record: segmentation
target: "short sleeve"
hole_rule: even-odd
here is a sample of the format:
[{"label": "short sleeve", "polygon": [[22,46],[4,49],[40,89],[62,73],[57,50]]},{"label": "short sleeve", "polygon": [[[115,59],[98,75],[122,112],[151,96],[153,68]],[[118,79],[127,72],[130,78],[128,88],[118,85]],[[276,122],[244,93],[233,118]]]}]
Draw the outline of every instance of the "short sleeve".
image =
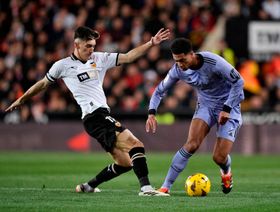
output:
[{"label": "short sleeve", "polygon": [[105,68],[107,69],[117,66],[117,59],[119,54],[117,53],[98,52],[94,53],[94,54],[97,60],[100,60],[101,63],[104,64]]},{"label": "short sleeve", "polygon": [[240,78],[240,75],[236,69],[223,58],[219,56],[217,62],[216,69],[224,78],[232,83],[233,83],[237,82]]},{"label": "short sleeve", "polygon": [[46,75],[47,79],[51,82],[55,82],[58,79],[62,77],[63,65],[61,62],[62,61],[57,61],[57,62],[53,64],[53,65],[47,73]]}]

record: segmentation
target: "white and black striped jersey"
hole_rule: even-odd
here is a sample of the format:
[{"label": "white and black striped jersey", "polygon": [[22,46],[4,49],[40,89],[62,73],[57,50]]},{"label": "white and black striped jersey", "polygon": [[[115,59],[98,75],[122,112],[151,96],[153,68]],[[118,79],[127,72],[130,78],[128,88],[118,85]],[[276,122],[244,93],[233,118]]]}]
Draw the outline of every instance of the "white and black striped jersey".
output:
[{"label": "white and black striped jersey", "polygon": [[94,52],[89,60],[85,63],[82,62],[75,57],[74,54],[68,57],[55,62],[46,75],[47,79],[52,82],[55,82],[56,80],[61,78],[72,93],[75,99],[81,108],[82,112],[82,118],[86,115],[93,112],[95,110],[100,107],[104,107],[109,109],[106,99],[102,85],[107,70],[117,65],[118,53]]}]

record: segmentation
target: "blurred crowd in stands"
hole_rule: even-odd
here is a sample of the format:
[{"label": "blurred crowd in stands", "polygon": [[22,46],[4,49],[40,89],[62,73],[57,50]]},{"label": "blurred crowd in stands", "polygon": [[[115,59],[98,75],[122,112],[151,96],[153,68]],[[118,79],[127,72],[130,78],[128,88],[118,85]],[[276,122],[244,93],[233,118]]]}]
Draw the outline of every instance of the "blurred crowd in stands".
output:
[{"label": "blurred crowd in stands", "polygon": [[[100,32],[101,37],[97,42],[96,51],[119,52],[124,53],[146,41],[162,27],[170,29],[172,33],[171,40],[176,37],[185,37],[190,39],[193,43],[195,50],[199,50],[208,34],[212,31],[219,17],[229,18],[238,16],[248,20],[280,20],[280,2],[276,0],[182,0],[66,0],[9,0],[11,1],[0,1],[0,110],[3,114],[4,109],[37,81],[43,77],[54,62],[71,54],[73,50],[73,32],[77,26],[86,25]],[[115,68],[107,73],[104,83],[104,88],[108,99],[108,103],[112,108],[127,112],[143,111],[147,110],[149,100],[152,93],[158,83],[166,74],[173,62],[169,49],[170,41],[151,48],[149,53],[132,64]],[[276,54],[268,61],[257,62],[247,58],[240,60],[223,39],[214,49],[208,49],[221,55],[237,68],[237,69],[245,79],[245,90],[247,99],[243,104],[243,110],[249,111],[253,110],[280,111],[280,55]],[[14,123],[32,120],[43,123],[47,122],[47,113],[74,113],[80,111],[72,96],[63,83],[59,82],[49,87],[47,92],[37,95],[19,111],[6,115],[4,120],[9,123]],[[182,83],[178,83],[161,104],[161,110],[193,110],[195,106],[195,93],[191,87]]]}]

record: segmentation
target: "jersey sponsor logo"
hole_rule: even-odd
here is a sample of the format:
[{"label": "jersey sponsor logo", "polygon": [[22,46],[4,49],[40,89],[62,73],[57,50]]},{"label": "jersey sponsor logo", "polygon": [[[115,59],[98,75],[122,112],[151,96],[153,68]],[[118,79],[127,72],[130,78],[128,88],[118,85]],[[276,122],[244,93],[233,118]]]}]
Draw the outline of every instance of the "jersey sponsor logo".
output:
[{"label": "jersey sponsor logo", "polygon": [[81,73],[77,75],[78,78],[80,82],[82,82],[88,79],[90,79],[90,78],[87,72],[83,72],[85,73]]},{"label": "jersey sponsor logo", "polygon": [[93,79],[98,79],[98,74],[96,70],[92,70],[87,72],[90,78]]},{"label": "jersey sponsor logo", "polygon": [[98,75],[97,70],[94,70],[90,69],[90,70],[83,72],[77,75],[78,78],[80,82],[83,82],[87,80],[96,80],[98,79]]}]

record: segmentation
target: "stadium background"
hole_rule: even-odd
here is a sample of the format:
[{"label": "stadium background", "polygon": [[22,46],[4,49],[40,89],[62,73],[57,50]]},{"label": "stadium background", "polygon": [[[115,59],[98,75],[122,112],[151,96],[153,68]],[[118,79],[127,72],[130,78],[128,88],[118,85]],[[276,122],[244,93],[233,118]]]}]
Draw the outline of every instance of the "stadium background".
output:
[{"label": "stadium background", "polygon": [[[65,0],[35,1],[11,0],[0,3],[0,133],[0,150],[69,150],[88,151],[101,149],[84,133],[80,119],[80,110],[73,98],[61,81],[48,88],[47,92],[37,95],[19,110],[11,113],[4,113],[5,108],[38,80],[42,78],[55,61],[69,55],[73,50],[72,40],[74,28],[84,24],[99,31],[101,36],[97,43],[96,51],[125,52],[148,40],[161,27],[171,29],[171,40],[175,37],[185,37],[192,40],[195,51],[208,50],[218,53],[235,66],[244,78],[246,99],[242,104],[244,123],[234,150],[245,154],[262,153],[278,153],[280,149],[280,137],[279,133],[280,113],[280,1],[230,0],[223,1],[217,0],[145,0],[113,0],[99,1]],[[143,57],[131,64],[115,68],[116,70],[109,71],[104,82],[104,87],[113,116],[119,119],[139,137],[151,151],[172,151],[177,149],[186,139],[188,125],[195,106],[195,93],[190,86],[179,83],[167,95],[160,106],[158,118],[160,125],[158,133],[152,136],[145,134],[144,127],[149,99],[156,85],[166,74],[173,62],[168,49],[170,42],[165,42],[159,46],[154,47]],[[214,133],[212,132],[200,151],[210,151],[214,140]]]},{"label": "stadium background", "polygon": [[[280,211],[279,157],[280,147],[280,55],[280,0],[86,0],[0,0],[0,211],[129,211],[232,211]],[[244,122],[233,150],[234,190],[226,196],[221,192],[219,170],[211,159],[211,152],[215,137],[215,130],[212,130],[197,154],[193,156],[191,161],[174,183],[170,199],[137,197],[139,186],[133,171],[100,186],[102,192],[98,194],[77,194],[73,191],[76,185],[85,182],[111,162],[111,158],[101,150],[97,142],[91,140],[83,129],[80,118],[80,110],[61,81],[52,86],[46,92],[36,96],[19,110],[12,113],[4,113],[5,109],[29,87],[44,76],[53,62],[72,53],[73,30],[79,25],[86,25],[99,31],[101,35],[96,50],[114,52],[125,52],[139,44],[146,42],[161,27],[169,28],[172,33],[172,38],[182,36],[192,40],[195,50],[209,50],[220,54],[237,68],[245,80],[245,91],[246,99],[242,104]],[[195,95],[191,87],[180,83],[169,93],[162,103],[157,118],[160,123],[157,134],[149,135],[144,130],[149,98],[156,85],[165,75],[173,62],[168,49],[170,42],[165,42],[158,47],[153,47],[148,53],[133,64],[119,67],[109,72],[104,82],[104,86],[113,115],[117,118],[145,143],[151,182],[157,188],[161,185],[173,155],[184,142],[186,138],[195,103]],[[187,198],[183,187],[187,176],[197,172],[204,172],[211,180],[212,186],[211,191],[206,198]]]}]

